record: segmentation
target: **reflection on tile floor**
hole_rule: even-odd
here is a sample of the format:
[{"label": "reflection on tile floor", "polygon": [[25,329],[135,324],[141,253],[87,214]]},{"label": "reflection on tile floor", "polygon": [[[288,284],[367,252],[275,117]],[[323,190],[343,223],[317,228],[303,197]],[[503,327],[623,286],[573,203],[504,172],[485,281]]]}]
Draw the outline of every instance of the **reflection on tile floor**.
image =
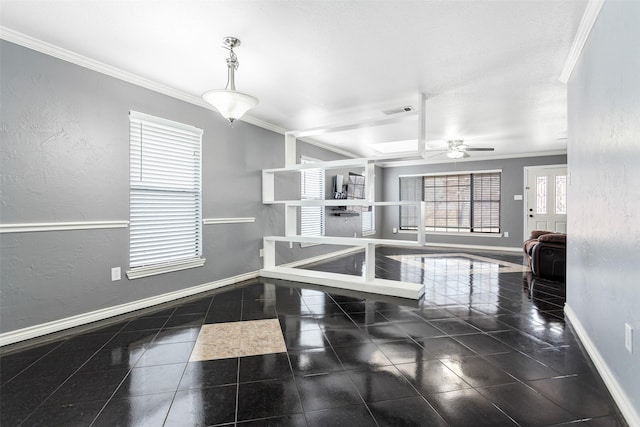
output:
[{"label": "reflection on tile floor", "polygon": [[[522,267],[522,256],[503,253],[452,253],[442,250],[425,250],[423,254],[401,249],[383,248],[378,251],[376,274],[384,278],[425,283],[425,299],[414,301],[363,294],[284,281],[257,280],[149,310],[57,341],[5,353],[0,359],[0,426],[125,426],[445,426],[523,426],[570,425],[625,426],[617,408],[563,315],[564,283],[535,280]],[[310,267],[317,270],[357,274],[363,269],[363,254],[355,254]]]}]

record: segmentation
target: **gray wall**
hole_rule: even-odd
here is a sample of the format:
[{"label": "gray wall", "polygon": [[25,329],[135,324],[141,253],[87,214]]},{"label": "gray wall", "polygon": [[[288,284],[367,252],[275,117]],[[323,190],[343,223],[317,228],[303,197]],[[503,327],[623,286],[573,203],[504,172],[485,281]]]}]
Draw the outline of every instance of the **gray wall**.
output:
[{"label": "gray wall", "polygon": [[[572,76],[568,86],[569,136],[568,144],[570,181],[568,196],[568,219],[567,304],[577,316],[589,337],[635,408],[636,414],[640,414],[640,333],[640,238],[640,86],[640,29],[638,25],[640,14],[640,2],[607,1],[603,6]],[[624,341],[624,323],[634,326],[635,354],[626,352]]]},{"label": "gray wall", "polygon": [[[263,235],[283,234],[284,219],[282,206],[266,206],[261,203],[261,169],[284,166],[284,136],[241,122],[231,127],[216,113],[1,40],[0,45],[1,104],[1,223],[19,223],[115,220],[128,220],[129,109],[203,128],[203,218],[256,217],[256,223],[203,226],[204,256],[207,260],[204,267],[139,279],[110,282],[110,268],[118,266],[128,268],[128,229],[36,232],[0,234],[0,332],[10,331],[258,270],[262,263],[259,253]],[[299,153],[328,160],[341,157],[306,144],[299,144]],[[299,257],[299,251],[287,254],[287,260]]]},{"label": "gray wall", "polygon": [[[524,167],[529,166],[567,164],[567,156],[561,156],[552,156],[461,162],[387,168],[383,168],[383,196],[385,200],[399,200],[399,175],[447,172],[494,170],[501,169],[501,220],[502,232],[509,232],[509,237],[492,237],[444,235],[427,234],[427,242],[435,243],[458,244],[517,248],[522,246],[524,229],[524,201],[515,201],[513,196],[519,194],[526,197],[524,187]],[[391,233],[394,227],[399,229],[399,208],[385,208],[385,214],[382,220],[382,233],[384,238],[410,240],[415,239],[415,233]]]}]

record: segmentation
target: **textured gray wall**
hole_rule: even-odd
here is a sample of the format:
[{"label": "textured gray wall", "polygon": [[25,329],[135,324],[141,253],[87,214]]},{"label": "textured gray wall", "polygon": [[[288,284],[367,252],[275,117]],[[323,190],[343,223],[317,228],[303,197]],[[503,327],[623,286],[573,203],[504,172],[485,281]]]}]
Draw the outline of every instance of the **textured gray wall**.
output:
[{"label": "textured gray wall", "polygon": [[[523,201],[515,201],[513,196],[520,194],[525,196],[524,183],[524,167],[529,166],[560,164],[567,164],[567,156],[549,156],[450,163],[387,168],[383,168],[383,197],[387,200],[399,200],[399,175],[420,174],[463,171],[502,170],[501,183],[501,224],[503,232],[509,232],[509,237],[492,237],[444,235],[429,234],[426,238],[427,242],[451,244],[461,244],[516,248],[522,246],[524,229],[524,222]],[[382,224],[383,238],[415,240],[415,233],[404,233],[392,234],[392,228],[399,228],[399,208],[385,208],[385,213]]]},{"label": "textured gray wall", "polygon": [[[603,6],[569,83],[568,91],[569,107],[569,165],[570,177],[568,211],[567,305],[573,310],[600,354],[635,408],[636,414],[640,414],[640,271],[640,92],[640,2],[621,2],[607,1]],[[624,344],[624,322],[634,326],[634,354],[628,354]]]},{"label": "textured gray wall", "polygon": [[[261,203],[261,169],[284,166],[284,136],[241,122],[231,128],[216,113],[1,40],[0,44],[1,104],[1,223],[128,220],[129,110],[134,110],[203,128],[203,217],[256,217],[256,223],[203,226],[203,252],[207,261],[204,267],[133,280],[110,281],[110,268],[118,266],[128,269],[128,229],[0,234],[0,333],[141,299],[261,269],[262,260],[258,255],[263,235],[282,234],[284,229],[283,209],[279,206],[266,206]],[[341,157],[306,144],[299,144],[299,153],[328,160]],[[287,253],[286,260],[299,258],[299,249]],[[322,253],[323,248],[309,248],[304,254]]]}]

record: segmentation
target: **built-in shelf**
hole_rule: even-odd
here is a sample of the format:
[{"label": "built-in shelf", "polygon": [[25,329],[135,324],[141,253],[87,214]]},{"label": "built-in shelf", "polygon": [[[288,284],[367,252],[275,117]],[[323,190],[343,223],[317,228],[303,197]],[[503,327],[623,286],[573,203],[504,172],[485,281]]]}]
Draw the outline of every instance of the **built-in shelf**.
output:
[{"label": "built-in shelf", "polygon": [[[285,133],[285,167],[262,170],[262,192],[263,204],[284,204],[285,236],[268,236],[263,238],[264,264],[261,276],[303,281],[317,284],[407,298],[418,299],[424,294],[424,285],[395,281],[387,281],[375,278],[375,249],[377,245],[388,245],[408,247],[420,247],[425,245],[424,218],[425,202],[375,201],[375,165],[379,162],[398,162],[412,158],[419,158],[424,154],[426,121],[425,110],[426,97],[422,93],[419,98],[418,121],[418,152],[412,155],[396,155],[372,158],[348,159],[322,162],[298,164],[296,152],[297,138],[332,132],[382,125],[405,119],[400,117],[376,119],[363,122],[289,132]],[[298,209],[304,206],[314,206],[329,207],[328,214],[338,216],[357,216],[361,213],[348,207],[383,206],[417,206],[418,231],[415,240],[402,240],[323,236],[298,236]],[[298,172],[310,169],[319,169],[328,170],[349,168],[364,169],[364,184],[363,199],[295,200],[276,200],[275,195],[276,174]],[[346,274],[326,273],[276,265],[276,242],[308,244],[322,244],[361,247],[365,248],[365,268],[361,277]]]}]

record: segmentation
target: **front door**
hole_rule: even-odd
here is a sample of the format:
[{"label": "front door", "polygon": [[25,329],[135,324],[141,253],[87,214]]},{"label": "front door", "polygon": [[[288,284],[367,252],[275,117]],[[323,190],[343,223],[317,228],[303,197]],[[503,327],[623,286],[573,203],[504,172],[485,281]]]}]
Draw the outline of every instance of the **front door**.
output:
[{"label": "front door", "polygon": [[525,207],[526,229],[525,238],[529,237],[531,230],[545,230],[566,233],[567,215],[567,165],[555,166],[526,167],[526,202]]}]

